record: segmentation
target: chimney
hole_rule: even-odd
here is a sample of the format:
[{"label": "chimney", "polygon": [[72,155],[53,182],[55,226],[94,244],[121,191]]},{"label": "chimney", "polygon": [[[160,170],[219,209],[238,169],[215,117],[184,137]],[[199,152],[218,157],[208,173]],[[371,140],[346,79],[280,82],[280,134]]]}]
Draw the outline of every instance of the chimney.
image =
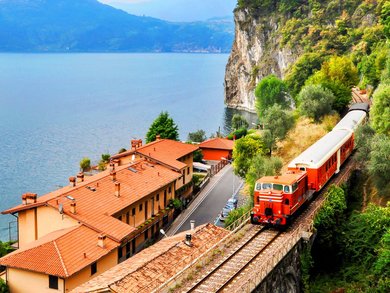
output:
[{"label": "chimney", "polygon": [[116,174],[115,170],[113,171],[111,171],[110,174],[112,181],[116,181]]},{"label": "chimney", "polygon": [[115,196],[119,198],[120,196],[120,184],[119,182],[115,182]]},{"label": "chimney", "polygon": [[142,139],[134,139],[136,140],[131,140],[131,148],[132,150],[136,150],[138,148],[142,146]]},{"label": "chimney", "polygon": [[22,197],[22,204],[25,205],[27,204],[27,194],[23,194]]},{"label": "chimney", "polygon": [[[38,194],[31,193],[27,193],[25,194],[24,195],[26,200],[26,204],[29,204],[36,203],[37,195]],[[23,196],[22,199],[23,201]]]},{"label": "chimney", "polygon": [[72,176],[73,177],[69,177],[70,187],[75,187],[76,185],[76,177]]},{"label": "chimney", "polygon": [[156,140],[160,140],[161,138],[161,137],[158,133],[156,136]]},{"label": "chimney", "polygon": [[195,229],[195,220],[191,220],[190,223],[191,230],[194,231]]},{"label": "chimney", "polygon": [[103,234],[98,236],[98,241],[97,245],[102,248],[105,248],[105,245],[106,235]]},{"label": "chimney", "polygon": [[77,182],[83,182],[84,180],[84,174],[85,173],[81,172],[77,174]]},{"label": "chimney", "polygon": [[70,210],[72,214],[76,214],[76,202],[71,202],[70,205]]},{"label": "chimney", "polygon": [[117,159],[113,159],[115,160],[112,160],[113,165],[114,163],[114,168],[119,166],[120,161]]},{"label": "chimney", "polygon": [[192,241],[191,243],[192,237],[191,233],[186,233],[185,240],[185,244],[191,247],[192,247]]},{"label": "chimney", "polygon": [[114,172],[115,170],[115,164],[111,161],[109,165],[110,167],[110,172]]}]

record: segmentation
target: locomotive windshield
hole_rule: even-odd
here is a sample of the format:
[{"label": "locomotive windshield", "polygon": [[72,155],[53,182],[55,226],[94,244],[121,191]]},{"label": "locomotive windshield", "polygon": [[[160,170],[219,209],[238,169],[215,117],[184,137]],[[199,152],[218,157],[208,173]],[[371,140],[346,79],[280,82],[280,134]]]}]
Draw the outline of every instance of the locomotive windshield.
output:
[{"label": "locomotive windshield", "polygon": [[272,189],[272,183],[263,183],[262,185],[262,189]]},{"label": "locomotive windshield", "polygon": [[273,183],[257,183],[255,189],[259,191],[260,190],[267,190],[271,189],[279,191],[282,191],[286,193],[291,193],[292,191],[292,189],[290,185],[286,185]]}]

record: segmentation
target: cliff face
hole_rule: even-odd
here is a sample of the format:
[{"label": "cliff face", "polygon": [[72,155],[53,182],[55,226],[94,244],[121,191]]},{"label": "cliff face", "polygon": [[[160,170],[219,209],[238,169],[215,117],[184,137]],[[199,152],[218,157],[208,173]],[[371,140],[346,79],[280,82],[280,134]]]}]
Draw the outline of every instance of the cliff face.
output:
[{"label": "cliff face", "polygon": [[280,34],[278,30],[279,26],[277,20],[272,16],[255,18],[251,16],[247,9],[240,9],[235,11],[235,39],[233,45],[232,51],[227,64],[225,76],[225,104],[229,107],[255,112],[255,99],[254,90],[257,83],[264,77],[270,74],[274,74],[282,79],[288,67],[292,63],[299,57],[300,49],[296,48],[291,49],[286,47],[282,48],[280,45]]}]

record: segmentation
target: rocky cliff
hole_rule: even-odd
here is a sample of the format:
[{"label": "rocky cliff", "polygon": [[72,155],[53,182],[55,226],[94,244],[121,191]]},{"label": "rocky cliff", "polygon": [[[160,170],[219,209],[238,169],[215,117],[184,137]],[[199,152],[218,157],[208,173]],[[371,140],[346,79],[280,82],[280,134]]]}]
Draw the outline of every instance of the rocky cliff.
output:
[{"label": "rocky cliff", "polygon": [[255,17],[246,9],[237,9],[235,12],[235,39],[233,45],[232,51],[227,64],[225,78],[225,103],[229,107],[255,112],[255,99],[254,90],[257,83],[264,77],[270,74],[274,74],[280,77],[283,77],[289,65],[295,62],[299,55],[299,48],[295,48],[291,49],[287,47],[282,48],[280,44],[281,36],[279,30],[279,24],[276,16],[266,16]]}]

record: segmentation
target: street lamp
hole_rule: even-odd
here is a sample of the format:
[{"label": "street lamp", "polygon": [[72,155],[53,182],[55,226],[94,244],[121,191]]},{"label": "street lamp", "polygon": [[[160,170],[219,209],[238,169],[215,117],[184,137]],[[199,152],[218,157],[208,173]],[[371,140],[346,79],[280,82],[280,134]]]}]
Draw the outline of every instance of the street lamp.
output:
[{"label": "street lamp", "polygon": [[160,229],[160,233],[164,236],[168,238],[168,237],[163,229]]}]

